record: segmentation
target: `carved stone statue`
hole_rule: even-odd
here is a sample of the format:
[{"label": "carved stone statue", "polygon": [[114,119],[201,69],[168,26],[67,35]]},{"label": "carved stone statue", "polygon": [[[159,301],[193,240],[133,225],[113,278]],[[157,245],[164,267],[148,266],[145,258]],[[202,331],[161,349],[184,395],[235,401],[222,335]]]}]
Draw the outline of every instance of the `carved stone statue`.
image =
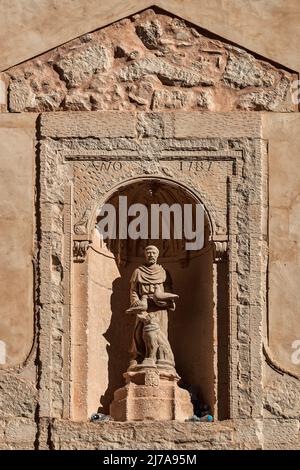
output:
[{"label": "carved stone statue", "polygon": [[145,248],[145,263],[134,270],[130,283],[130,300],[131,304],[126,313],[135,315],[136,319],[132,343],[130,364],[127,372],[123,374],[126,382],[125,386],[116,390],[114,394],[114,399],[110,406],[110,415],[117,421],[165,421],[174,420],[183,421],[193,416],[193,408],[188,391],[183,389],[178,386],[179,377],[175,369],[174,357],[168,339],[168,311],[175,311],[175,300],[179,296],[172,293],[172,284],[170,275],[157,261],[159,254],[158,248],[152,245]]},{"label": "carved stone statue", "polygon": [[136,322],[133,337],[129,370],[133,370],[139,366],[156,366],[164,368],[174,368],[175,364],[173,354],[168,339],[168,311],[175,311],[175,300],[179,296],[171,293],[172,287],[172,282],[169,273],[160,265],[156,263],[159,255],[159,251],[157,247],[150,245],[145,248],[145,263],[136,269],[132,275],[130,285],[130,293],[131,307],[125,312],[136,315]]}]

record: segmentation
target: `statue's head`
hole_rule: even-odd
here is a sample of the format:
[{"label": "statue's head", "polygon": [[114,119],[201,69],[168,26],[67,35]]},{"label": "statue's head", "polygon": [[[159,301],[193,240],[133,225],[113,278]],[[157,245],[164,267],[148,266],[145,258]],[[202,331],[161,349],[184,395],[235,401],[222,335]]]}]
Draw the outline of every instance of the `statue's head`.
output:
[{"label": "statue's head", "polygon": [[146,247],[144,251],[145,255],[146,263],[149,265],[153,265],[157,263],[157,260],[159,255],[159,251],[157,247],[153,245],[150,245]]}]

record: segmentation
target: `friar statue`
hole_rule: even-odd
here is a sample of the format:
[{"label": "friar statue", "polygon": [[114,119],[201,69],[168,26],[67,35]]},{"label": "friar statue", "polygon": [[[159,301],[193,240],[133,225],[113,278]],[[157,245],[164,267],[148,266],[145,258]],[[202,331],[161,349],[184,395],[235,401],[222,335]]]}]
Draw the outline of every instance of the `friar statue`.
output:
[{"label": "friar statue", "polygon": [[168,339],[168,311],[175,311],[175,300],[179,296],[170,292],[172,289],[172,284],[170,276],[161,265],[157,264],[157,260],[159,255],[158,247],[150,245],[145,248],[145,263],[134,270],[130,283],[130,308],[125,311],[127,313],[136,315],[136,319],[131,350],[131,358],[129,370],[133,370],[136,368],[146,366],[174,369],[174,357]]}]

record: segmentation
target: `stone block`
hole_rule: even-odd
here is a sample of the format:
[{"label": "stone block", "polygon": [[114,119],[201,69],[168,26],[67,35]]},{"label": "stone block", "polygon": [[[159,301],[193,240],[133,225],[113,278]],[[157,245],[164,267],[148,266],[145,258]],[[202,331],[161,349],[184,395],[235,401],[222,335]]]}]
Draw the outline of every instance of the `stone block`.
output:
[{"label": "stone block", "polygon": [[242,120],[240,114],[235,112],[227,113],[222,113],[196,112],[192,113],[182,112],[177,112],[174,117],[175,138],[207,138],[208,136],[212,136],[216,138],[229,138],[234,137],[239,138],[243,137],[258,138],[261,134],[261,116],[258,114],[250,113],[244,114]]},{"label": "stone block", "polygon": [[126,379],[126,385],[122,388],[117,390],[114,395],[114,400],[110,407],[110,415],[117,421],[185,421],[193,415],[193,409],[189,394],[186,390],[179,388],[177,384],[178,378],[172,374],[149,367],[150,368],[143,368],[138,372],[128,372],[124,375]]},{"label": "stone block", "polygon": [[136,137],[135,122],[135,113],[126,114],[126,118],[117,112],[99,112],[88,115],[84,112],[77,112],[43,114],[41,121],[41,132],[42,136],[57,137],[63,138],[72,137],[87,137],[91,136],[96,137]]}]

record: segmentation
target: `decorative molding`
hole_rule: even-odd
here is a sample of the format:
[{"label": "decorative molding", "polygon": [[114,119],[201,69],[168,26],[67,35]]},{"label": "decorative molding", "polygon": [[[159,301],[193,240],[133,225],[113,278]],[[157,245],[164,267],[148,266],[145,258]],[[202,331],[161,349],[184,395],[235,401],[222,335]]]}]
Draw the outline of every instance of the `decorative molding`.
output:
[{"label": "decorative molding", "polygon": [[[155,159],[161,161],[173,161],[182,160],[182,158],[188,158],[195,161],[205,159],[205,160],[210,159],[235,161],[235,159],[243,158],[243,150],[230,151],[222,150],[211,151],[199,150],[199,147],[183,149],[182,146],[178,146],[178,149],[174,150],[170,150],[166,149],[155,155]],[[65,161],[126,161],[124,162],[133,161],[144,161],[146,157],[137,150],[129,151],[126,149],[120,149],[118,150],[105,150],[89,151],[88,153],[70,152],[64,154]]]},{"label": "decorative molding", "polygon": [[243,158],[243,149],[239,150],[232,151],[222,150],[200,150],[198,145],[197,147],[184,149],[181,145],[177,150],[171,150],[167,149],[162,151],[161,154],[162,154],[161,159],[166,161],[170,160],[173,161],[180,160],[183,158],[181,157],[188,158],[191,160],[200,160],[204,158],[207,159],[227,160],[231,161],[237,158]]}]

